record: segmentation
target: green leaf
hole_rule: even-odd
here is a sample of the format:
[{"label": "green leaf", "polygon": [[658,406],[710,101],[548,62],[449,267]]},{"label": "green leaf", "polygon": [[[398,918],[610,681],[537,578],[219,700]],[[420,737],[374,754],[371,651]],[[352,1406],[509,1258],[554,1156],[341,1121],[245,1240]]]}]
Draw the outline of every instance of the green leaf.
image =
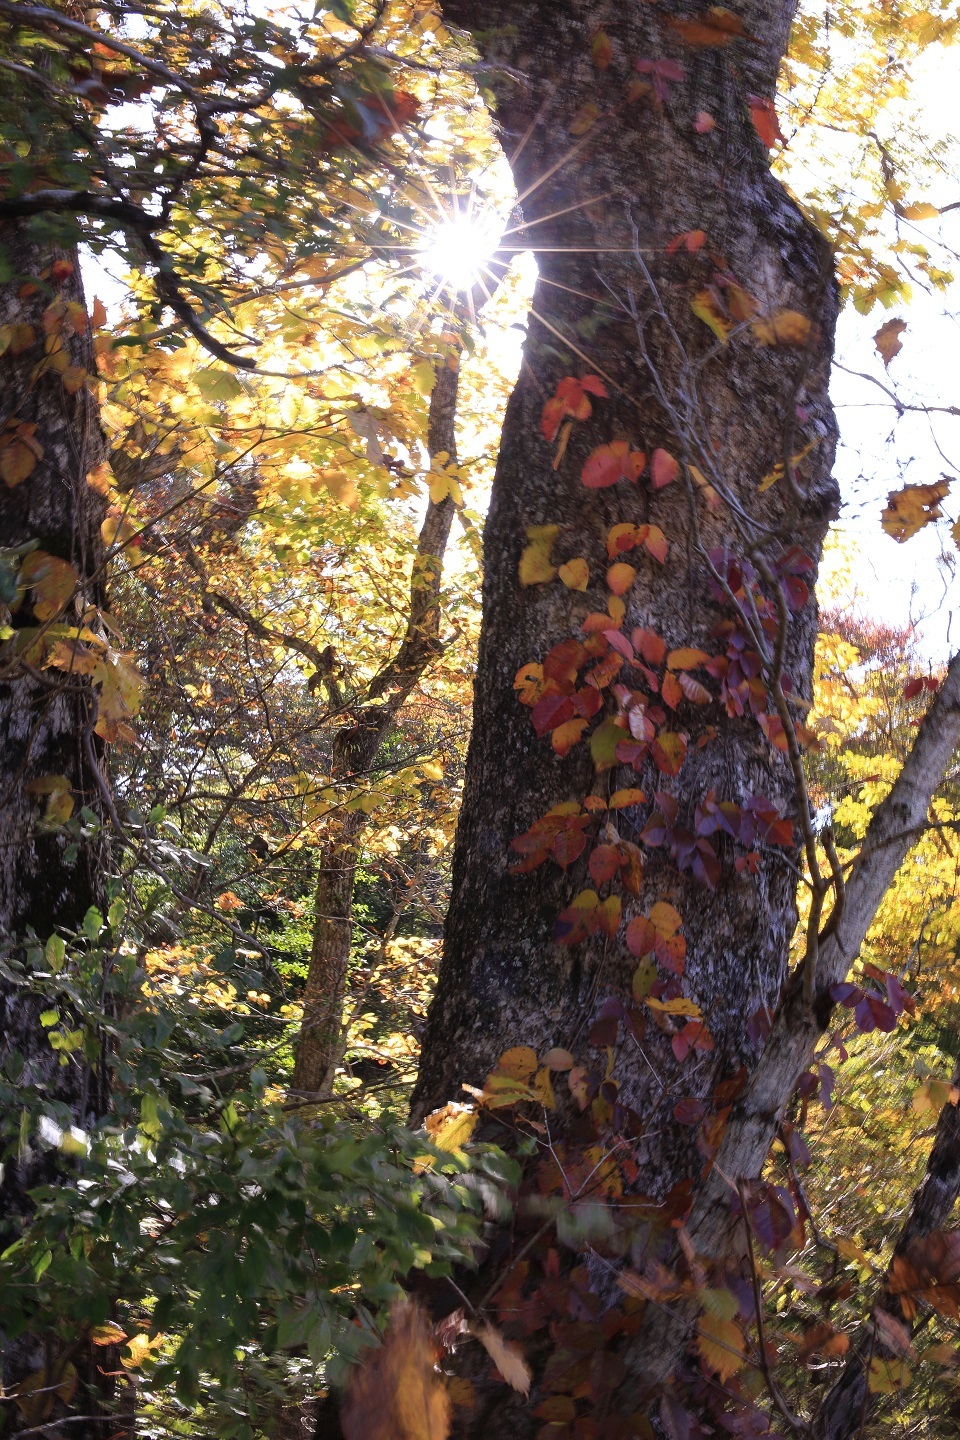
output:
[{"label": "green leaf", "polygon": [[216,366],[212,366],[197,372],[193,378],[201,397],[208,402],[225,402],[245,393],[243,384],[232,370]]}]

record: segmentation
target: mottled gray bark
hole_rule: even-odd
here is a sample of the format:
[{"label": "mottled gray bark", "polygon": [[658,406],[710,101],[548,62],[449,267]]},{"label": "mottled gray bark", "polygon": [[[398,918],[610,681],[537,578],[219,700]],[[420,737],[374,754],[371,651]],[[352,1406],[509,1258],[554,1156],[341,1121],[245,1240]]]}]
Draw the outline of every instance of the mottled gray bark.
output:
[{"label": "mottled gray bark", "polygon": [[[329,1096],[344,1049],[343,1008],[352,942],[352,901],[365,817],[359,810],[332,818],[320,854],[310,961],[304,995],[304,1015],[297,1044],[292,1089],[309,1095]],[[374,678],[363,702],[354,708],[355,724],[336,735],[330,780],[342,784],[365,777],[375,763],[381,745],[394,726],[401,707],[439,649],[440,602],[444,557],[455,509],[451,496],[436,503],[429,501],[421,527],[412,572],[405,634],[396,652]],[[445,452],[456,465],[456,413],[459,369],[456,354],[437,363],[428,421],[428,449],[431,459]]]},{"label": "mottled gray bark", "polygon": [[[772,177],[748,107],[771,99],[794,8],[792,0],[734,6],[751,38],[723,46],[686,44],[669,19],[686,15],[681,5],[534,4],[518,0],[479,7],[470,0],[447,0],[446,19],[476,33],[495,93],[495,112],[540,270],[520,379],[508,406],[485,541],[484,607],[472,737],[437,997],[429,1015],[413,1117],[458,1097],[462,1081],[477,1086],[508,1046],[563,1047],[582,1057],[598,997],[628,990],[635,963],[621,939],[562,948],[551,938],[555,916],[588,881],[582,864],[563,874],[548,862],[531,875],[510,875],[510,842],[551,806],[598,789],[583,748],[558,761],[512,693],[515,672],[579,630],[586,613],[607,608],[605,534],[615,522],[655,522],[671,544],[665,568],[648,559],[628,594],[624,632],[648,626],[673,646],[718,647],[710,632],[726,611],[711,588],[706,552],[724,544],[769,565],[794,542],[816,563],[838,496],[831,474],[836,428],[826,393],[838,297],[828,247]],[[902,777],[876,819],[848,886],[844,915],[823,938],[811,984],[788,982],[788,946],[796,923],[795,874],[782,850],[765,849],[757,873],[735,871],[729,853],[715,893],[680,874],[661,852],[647,851],[643,894],[627,901],[626,917],[663,898],[680,909],[687,941],[686,989],[708,1019],[716,1048],[685,1075],[664,1037],[648,1027],[643,1053],[624,1035],[614,1057],[621,1098],[638,1111],[651,1138],[636,1146],[639,1191],[661,1197],[684,1178],[693,1182],[694,1205],[688,1228],[700,1255],[722,1257],[743,1245],[730,1211],[730,1177],[758,1176],[783,1110],[830,1016],[829,986],[844,976],[958,743],[954,668]],[[782,803],[798,823],[805,800],[786,757],[767,743],[752,717],[731,718],[714,706],[682,714],[691,747],[677,779],[617,769],[608,783],[672,792],[689,827],[695,805],[710,790],[734,802],[759,793]],[[579,472],[591,449],[614,438],[649,452],[660,446],[719,480],[728,502],[712,513],[690,487],[584,489]],[[747,324],[720,345],[690,307],[692,299],[719,271],[739,283],[768,315],[789,308],[812,322],[803,344],[763,345]],[[628,1381],[615,1404],[624,1414],[672,1372],[691,1333],[693,1313],[651,1305],[628,1353]],[[681,1094],[709,1101],[715,1084],[744,1066],[751,1077],[708,1179],[689,1129],[674,1122],[672,1107]],[[560,464],[539,433],[540,410],[561,376],[599,373],[612,394],[573,430]],[[517,573],[529,526],[559,525],[552,563],[585,557],[592,582],[583,596],[555,582],[522,587]],[[783,662],[800,702],[810,697],[817,610],[811,600],[782,631]],[[485,1395],[456,1433],[480,1438],[505,1425],[519,1438],[538,1429],[519,1397]],[[625,98],[632,62],[677,62],[656,96]],[[778,1017],[763,1056],[746,1023],[761,1004]],[[707,232],[703,252],[667,254],[671,238],[694,229]],[[612,40],[613,60],[599,73],[591,57],[591,39],[602,27]],[[636,839],[648,809],[616,814],[621,837]],[[758,482],[784,460],[790,481],[761,492]],[[811,445],[800,478],[791,475],[790,455]],[[581,121],[588,106],[601,113],[588,129]],[[694,123],[700,111],[717,122],[711,130]]]},{"label": "mottled gray bark", "polygon": [[[546,864],[532,875],[510,875],[510,842],[554,803],[582,798],[592,787],[592,765],[583,747],[559,761],[511,690],[517,668],[579,630],[586,613],[607,608],[605,534],[614,523],[653,521],[671,544],[667,565],[629,555],[641,574],[627,594],[626,635],[636,625],[651,627],[672,647],[693,644],[714,652],[711,629],[726,611],[715,600],[682,483],[653,492],[647,480],[592,492],[580,482],[583,460],[597,444],[619,437],[650,454],[656,446],[719,473],[757,549],[776,555],[784,528],[815,562],[838,495],[830,477],[835,431],[826,390],[837,298],[827,246],[774,179],[749,116],[747,94],[771,97],[793,3],[737,6],[753,39],[725,48],[692,48],[665,22],[680,6],[502,3],[481,7],[450,0],[448,20],[478,30],[495,86],[496,115],[540,271],[520,380],[508,406],[485,542],[484,612],[474,722],[442,969],[426,1037],[414,1109],[417,1116],[457,1095],[462,1081],[478,1084],[508,1044],[582,1049],[597,995],[608,987],[626,989],[635,963],[620,943],[561,948],[550,939],[553,920],[586,878]],[[769,850],[756,875],[736,873],[728,860],[716,894],[678,874],[661,852],[650,851],[640,909],[667,898],[682,912],[688,944],[688,989],[709,1020],[717,1049],[697,1070],[696,1094],[707,1096],[718,1077],[758,1057],[745,1023],[760,1003],[777,1006],[796,918],[794,875],[781,853]],[[682,714],[691,745],[679,778],[615,771],[610,788],[631,783],[674,792],[685,824],[708,789],[735,802],[762,793],[797,811],[793,779],[784,756],[770,746],[751,717],[729,719],[713,705]],[[766,311],[793,308],[812,321],[804,347],[761,346],[747,329],[722,347],[690,307],[693,296],[715,274],[717,259]],[[673,1122],[661,1127],[657,1083],[629,1040],[615,1057],[625,1096],[665,1138],[648,1148],[641,1184],[658,1194],[702,1162]],[[607,378],[610,400],[596,400],[590,421],[576,424],[559,468],[539,429],[541,407],[561,376],[591,371]],[[553,563],[584,556],[593,581],[584,595],[554,583],[521,587],[517,569],[529,525],[559,524]],[[800,697],[810,695],[816,613],[812,602],[793,619],[785,639],[785,663]],[[634,59],[681,62],[686,74],[662,98],[625,99]],[[785,452],[815,441],[796,502],[783,485],[758,495],[758,483]],[[713,514],[699,505],[702,548],[731,543],[742,552],[728,506]],[[698,228],[708,235],[705,252],[666,254],[671,237]],[[652,1062],[673,1088],[678,1073],[665,1038],[652,1037]],[[591,59],[591,36],[602,25],[613,43],[612,64],[600,73]],[[580,139],[570,133],[581,107],[593,104],[605,113]],[[636,839],[645,811],[621,813],[621,835]],[[718,122],[707,135],[694,128],[701,109]],[[696,749],[709,724],[717,738]]]}]

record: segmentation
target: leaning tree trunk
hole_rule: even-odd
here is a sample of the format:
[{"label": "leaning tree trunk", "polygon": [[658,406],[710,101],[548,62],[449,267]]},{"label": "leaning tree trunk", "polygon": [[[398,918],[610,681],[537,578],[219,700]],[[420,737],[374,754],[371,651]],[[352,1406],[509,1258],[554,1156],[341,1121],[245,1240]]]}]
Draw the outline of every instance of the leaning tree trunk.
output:
[{"label": "leaning tree trunk", "polygon": [[[68,835],[62,823],[86,805],[96,814],[101,809],[100,741],[94,732],[97,715],[89,679],[47,662],[56,643],[69,644],[69,628],[92,623],[90,608],[102,609],[104,551],[100,528],[106,505],[86,477],[104,460],[98,406],[90,387],[96,366],[76,253],[35,241],[25,223],[0,223],[0,246],[12,276],[0,289],[0,620],[6,637],[0,645],[0,953],[16,959],[28,928],[43,940],[57,929],[78,930],[89,907],[102,901],[107,842]],[[83,1062],[76,1057],[62,1067],[37,1016],[44,1006],[17,988],[0,984],[0,1065],[18,1053],[24,1062],[19,1081],[50,1101],[68,1105],[81,1125],[97,1105],[96,1087],[84,1085]],[[30,1203],[25,1191],[55,1177],[56,1154],[43,1159],[29,1148],[6,1158],[0,1196],[0,1249]],[[45,1367],[45,1351],[26,1336],[4,1349],[2,1361],[6,1386]],[[101,1434],[101,1423],[94,1419],[70,1426],[76,1440]],[[85,1387],[98,1385],[90,1354],[77,1360]],[[93,1390],[83,1389],[84,1403],[96,1414],[99,1405]]]},{"label": "leaning tree trunk", "polygon": [[[908,1215],[894,1249],[890,1264],[907,1255],[912,1244],[947,1226],[960,1192],[960,1105],[949,1100],[942,1107],[923,1178],[913,1197]],[[854,1440],[863,1430],[878,1402],[878,1396],[867,1391],[872,1359],[896,1363],[896,1351],[890,1346],[877,1322],[872,1320],[857,1334],[840,1374],[824,1397],[812,1424],[814,1440]],[[877,1297],[872,1314],[882,1312],[896,1322],[895,1336],[905,1338],[909,1331],[899,1297],[884,1284]],[[954,1067],[952,1086],[960,1086],[960,1062]]]},{"label": "leaning tree trunk", "polygon": [[[303,1000],[304,1013],[297,1044],[292,1088],[297,1092],[322,1098],[329,1096],[345,1044],[343,1009],[353,936],[352,909],[356,873],[366,816],[360,811],[344,812],[332,819],[320,854],[310,960]],[[454,500],[448,495],[438,502],[429,501],[422,523],[412,570],[406,628],[396,653],[372,680],[363,702],[351,708],[355,724],[339,732],[334,741],[331,781],[344,786],[362,781],[369,774],[406,698],[439,650],[440,597],[445,552],[454,515]],[[456,414],[459,379],[459,346],[437,363],[429,411],[427,446],[430,459],[446,453],[448,464],[456,464]]]}]

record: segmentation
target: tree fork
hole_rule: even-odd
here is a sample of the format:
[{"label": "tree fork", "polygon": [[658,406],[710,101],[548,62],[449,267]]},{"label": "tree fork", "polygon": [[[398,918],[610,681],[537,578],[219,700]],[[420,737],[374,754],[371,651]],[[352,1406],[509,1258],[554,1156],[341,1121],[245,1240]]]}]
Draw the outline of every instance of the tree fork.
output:
[{"label": "tree fork", "polygon": [[[304,996],[304,1014],[297,1046],[292,1090],[328,1098],[343,1051],[343,1008],[352,941],[352,903],[361,836],[366,817],[360,810],[334,816],[320,854],[310,961]],[[429,501],[422,523],[412,570],[406,628],[398,650],[371,682],[363,702],[353,710],[355,724],[335,736],[331,780],[341,783],[367,775],[404,702],[439,649],[440,597],[444,557],[455,510],[453,499],[448,495],[438,502]],[[428,451],[431,459],[444,452],[456,464],[456,417],[459,374],[459,346],[436,364],[428,417]]]}]

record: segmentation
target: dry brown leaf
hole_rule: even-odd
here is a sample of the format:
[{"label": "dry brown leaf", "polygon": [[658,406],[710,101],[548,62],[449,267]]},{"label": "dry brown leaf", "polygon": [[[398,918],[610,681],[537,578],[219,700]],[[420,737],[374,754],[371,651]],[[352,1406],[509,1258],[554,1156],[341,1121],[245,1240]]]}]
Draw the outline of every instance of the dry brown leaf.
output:
[{"label": "dry brown leaf", "polygon": [[907,328],[907,323],[900,318],[892,318],[884,323],[873,336],[875,346],[883,361],[885,368],[888,368],[891,361],[903,349],[900,337]]},{"label": "dry brown leaf", "polygon": [[421,1308],[412,1302],[404,1301],[395,1305],[382,1345],[354,1373],[341,1414],[341,1423],[345,1440],[446,1440],[450,1432],[450,1400],[435,1365],[435,1348],[429,1321]]},{"label": "dry brown leaf", "polygon": [[529,1394],[531,1382],[531,1372],[518,1348],[509,1342],[491,1324],[485,1323],[471,1328],[471,1333],[477,1338],[487,1351],[504,1380],[514,1389],[525,1395]]}]

